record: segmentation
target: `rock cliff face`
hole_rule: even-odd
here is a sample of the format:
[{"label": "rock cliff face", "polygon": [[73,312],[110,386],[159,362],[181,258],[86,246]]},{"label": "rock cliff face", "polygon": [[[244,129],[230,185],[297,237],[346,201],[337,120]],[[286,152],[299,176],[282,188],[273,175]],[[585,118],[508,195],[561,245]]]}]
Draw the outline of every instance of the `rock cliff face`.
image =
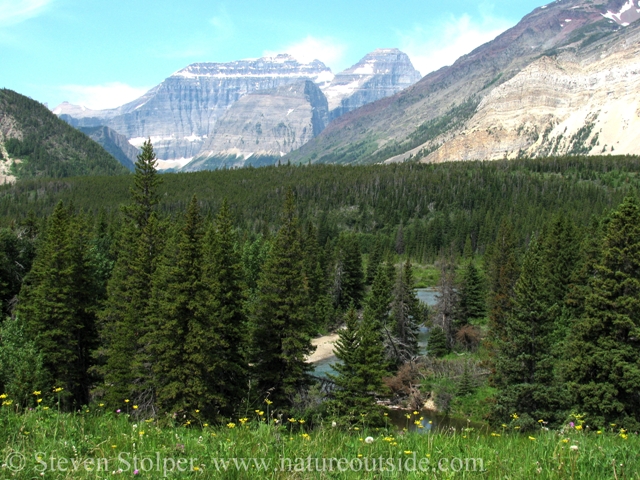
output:
[{"label": "rock cliff face", "polygon": [[[493,40],[459,59],[452,65],[429,74],[417,83],[395,95],[364,106],[335,120],[316,138],[287,157],[293,162],[327,162],[360,163],[404,160],[408,158],[425,158],[431,161],[473,158],[512,156],[522,148],[526,153],[575,152],[581,142],[574,139],[568,144],[569,124],[559,148],[547,142],[559,132],[552,130],[565,120],[565,113],[555,109],[560,107],[583,112],[583,106],[576,103],[578,99],[569,100],[581,86],[571,78],[573,74],[585,75],[605,89],[608,82],[597,80],[608,71],[601,56],[613,55],[624,42],[633,43],[632,35],[640,23],[632,20],[640,17],[639,0],[562,0],[537,8],[519,23]],[[558,74],[566,67],[562,82],[576,83],[574,92],[570,95],[565,87],[551,97],[561,96],[559,106],[546,105],[547,113],[553,113],[556,117],[536,122],[537,133],[525,134],[528,118],[534,110],[527,102],[552,102],[527,87],[529,81],[543,83],[545,79],[533,80],[534,72],[551,68],[544,57],[556,62]],[[514,109],[510,114],[516,130],[520,129],[517,140],[506,140],[498,146],[480,136],[494,134],[501,126],[488,116],[493,106],[504,113],[507,104]],[[595,115],[604,120],[607,109],[598,105],[571,120],[581,125],[573,131],[581,136],[590,128],[595,136],[595,127],[590,126]],[[627,73],[625,88],[632,88],[624,102],[635,104],[632,75]],[[618,59],[610,62],[632,62],[633,53],[619,53]],[[600,150],[604,147],[602,139],[597,139],[590,153]],[[470,128],[477,133],[474,142],[464,140]],[[523,95],[522,107],[517,107],[519,95]],[[510,131],[511,127],[505,125],[503,133]],[[539,140],[540,146],[529,150]],[[544,136],[551,123],[553,128]]]},{"label": "rock cliff face", "polygon": [[195,156],[212,133],[217,120],[226,112],[227,108],[244,96],[255,91],[271,89],[305,80],[310,80],[321,83],[333,78],[331,71],[319,61],[302,64],[289,55],[278,55],[254,60],[244,60],[227,63],[201,63],[193,64],[175,73],[137,100],[116,109],[101,111],[79,110],[76,106],[60,105],[53,111],[61,115],[65,114],[75,118],[71,123],[77,126],[88,126],[105,125],[127,137],[134,146],[139,147],[148,137],[152,139],[158,159],[189,159]]},{"label": "rock cliff face", "polygon": [[79,130],[101,145],[104,149],[120,162],[125,167],[132,171],[134,170],[134,165],[140,152],[138,148],[133,147],[124,136],[105,126],[99,126],[97,127],[80,127]]},{"label": "rock cliff face", "polygon": [[327,100],[319,88],[311,81],[305,81],[269,90],[262,90],[246,95],[233,104],[218,122],[213,133],[203,147],[198,157],[183,168],[184,171],[190,171],[219,168],[223,166],[242,166],[246,164],[260,165],[273,163],[283,155],[298,148],[323,130],[328,122]]},{"label": "rock cliff face", "polygon": [[421,77],[419,72],[413,66],[409,58],[406,54],[395,48],[389,49],[378,49],[366,55],[359,62],[343,72],[338,73],[327,87],[322,88],[328,100],[331,120],[367,104],[395,94],[419,81]]}]

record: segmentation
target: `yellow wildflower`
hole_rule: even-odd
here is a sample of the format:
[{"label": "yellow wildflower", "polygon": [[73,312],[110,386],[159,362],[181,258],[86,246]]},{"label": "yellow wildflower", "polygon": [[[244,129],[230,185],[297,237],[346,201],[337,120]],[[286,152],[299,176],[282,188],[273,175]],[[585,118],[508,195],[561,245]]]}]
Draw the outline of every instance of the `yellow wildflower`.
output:
[{"label": "yellow wildflower", "polygon": [[41,391],[35,391],[34,390],[33,395],[37,396],[41,395]]},{"label": "yellow wildflower", "polygon": [[533,437],[531,436],[530,436],[528,438],[533,441],[537,440]]},{"label": "yellow wildflower", "polygon": [[235,428],[236,424],[232,422],[231,422],[227,424],[227,427],[231,429]]}]

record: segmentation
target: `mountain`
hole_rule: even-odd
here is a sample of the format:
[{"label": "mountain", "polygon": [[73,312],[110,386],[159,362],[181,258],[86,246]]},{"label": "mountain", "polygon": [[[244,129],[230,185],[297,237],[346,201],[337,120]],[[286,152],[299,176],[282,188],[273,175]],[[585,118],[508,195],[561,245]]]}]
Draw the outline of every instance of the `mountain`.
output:
[{"label": "mountain", "polygon": [[[292,128],[297,132],[295,142],[285,138],[289,133],[274,133],[273,144],[265,148],[265,139],[254,138],[250,144],[242,130],[247,122],[252,122],[247,105],[259,105],[262,112],[270,118],[286,118],[291,120],[286,103],[266,99],[285,98],[275,93],[281,87],[310,80],[328,95],[330,112],[323,123],[365,104],[396,93],[419,79],[419,74],[413,67],[407,55],[396,49],[379,49],[367,55],[357,64],[334,77],[330,69],[318,60],[304,64],[285,54],[257,59],[223,63],[195,63],[175,73],[138,99],[120,107],[108,110],[94,110],[64,102],[52,111],[74,127],[93,127],[105,125],[123,135],[135,146],[139,146],[150,137],[158,156],[160,168],[180,168],[193,159],[190,169],[197,165],[204,165],[203,159],[215,157],[227,163],[242,164],[249,155],[254,155],[251,162],[275,161],[280,155],[300,146],[322,130],[314,119],[313,135],[306,133],[301,136],[297,126]],[[256,97],[234,107],[244,97],[255,92],[266,92],[267,97]],[[283,110],[271,112],[265,110],[270,100],[273,109],[282,104]],[[229,139],[234,136],[241,136],[243,143],[237,145]],[[212,160],[207,163],[212,167],[219,160]],[[293,123],[307,122],[300,117]],[[222,139],[214,139],[214,135],[224,135]],[[225,117],[220,128],[217,123]],[[319,98],[320,92],[312,94]]]},{"label": "mountain", "polygon": [[134,165],[140,152],[140,150],[129,143],[126,137],[105,126],[99,126],[97,127],[80,127],[79,130],[101,145],[104,149],[120,162],[124,166],[132,172],[135,167]]},{"label": "mountain", "polygon": [[413,66],[408,56],[396,48],[378,49],[368,54],[357,63],[348,69],[335,75],[330,84],[322,89],[328,100],[331,120],[367,104],[395,94],[420,80],[421,75]]},{"label": "mountain", "polygon": [[251,92],[271,89],[305,80],[321,83],[332,80],[333,76],[329,68],[317,60],[307,64],[302,64],[289,55],[282,54],[277,56],[223,63],[196,63],[178,71],[135,101],[112,110],[78,112],[78,108],[63,104],[53,110],[60,115],[68,115],[75,118],[74,126],[89,126],[106,125],[129,139],[134,146],[140,146],[147,138],[151,138],[158,158],[165,160],[190,159],[197,155],[212,132],[216,122],[232,104]]},{"label": "mountain", "polygon": [[[604,120],[614,118],[616,114],[610,101],[616,96],[619,105],[630,101],[626,109],[635,111],[638,103],[638,89],[635,83],[634,55],[640,10],[634,0],[562,0],[536,9],[512,28],[446,67],[431,73],[412,86],[394,95],[352,111],[333,121],[319,136],[288,156],[292,162],[370,163],[418,158],[428,161],[513,157],[519,154],[532,154],[580,152],[599,153],[604,148],[602,137],[594,141],[593,148],[587,149],[596,132],[606,136]],[[622,147],[628,136],[633,114],[625,113],[625,118],[614,125],[627,126],[626,131],[609,124],[608,149],[613,141]],[[611,76],[613,67],[623,78],[616,78],[616,90],[609,89],[602,77]],[[560,136],[564,139],[550,147],[552,139]],[[592,98],[588,106],[581,102]]]},{"label": "mountain", "polygon": [[12,182],[19,178],[24,178],[40,176],[61,177],[84,175],[112,175],[126,173],[126,169],[97,143],[59,118],[42,104],[8,89],[0,89],[0,183]]},{"label": "mountain", "polygon": [[328,107],[326,98],[320,89],[310,79],[293,84],[284,85],[272,90],[262,90],[246,95],[233,104],[217,123],[214,132],[207,140],[198,156],[181,170],[192,171],[249,165],[257,165],[273,164],[286,153],[298,148],[322,131],[328,122]]}]

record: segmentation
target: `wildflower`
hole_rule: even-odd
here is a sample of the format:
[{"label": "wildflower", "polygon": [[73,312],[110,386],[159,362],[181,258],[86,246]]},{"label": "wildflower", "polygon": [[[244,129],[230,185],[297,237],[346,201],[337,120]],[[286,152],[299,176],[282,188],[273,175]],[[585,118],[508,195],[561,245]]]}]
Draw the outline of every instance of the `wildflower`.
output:
[{"label": "wildflower", "polygon": [[291,423],[295,423],[297,422],[295,418],[288,418],[288,421]]},{"label": "wildflower", "polygon": [[209,426],[208,423],[206,423],[202,425],[204,426],[202,427],[206,427],[205,428]]},{"label": "wildflower", "polygon": [[0,394],[0,399],[5,399],[9,396],[5,393],[1,395]]},{"label": "wildflower", "polygon": [[580,425],[578,425],[574,428],[577,430],[582,430],[582,426]]},{"label": "wildflower", "polygon": [[578,451],[578,446],[576,445],[572,445],[568,448],[570,448],[570,450],[574,451]]},{"label": "wildflower", "polygon": [[362,454],[358,454],[357,456],[358,458],[362,458]]},{"label": "wildflower", "polygon": [[622,439],[627,440],[628,436],[627,434],[622,433],[619,435]]},{"label": "wildflower", "polygon": [[47,410],[50,408],[46,406],[42,408],[44,409],[42,410]]},{"label": "wildflower", "polygon": [[3,407],[4,406],[8,406],[12,405],[13,401],[11,400],[6,400],[2,402]]},{"label": "wildflower", "polygon": [[537,440],[533,437],[531,436],[530,436],[528,438],[533,441]]},{"label": "wildflower", "polygon": [[101,407],[104,407],[104,403],[100,403],[99,406],[99,407],[103,408]]},{"label": "wildflower", "polygon": [[540,420],[539,418],[538,423],[544,423],[544,422],[541,418]]},{"label": "wildflower", "polygon": [[268,398],[264,400],[267,405],[269,405],[273,404],[272,400],[271,402]]},{"label": "wildflower", "polygon": [[515,413],[514,412],[511,416],[511,419],[512,417],[515,421],[516,420],[520,417]]},{"label": "wildflower", "polygon": [[231,429],[235,428],[236,424],[232,422],[231,422],[227,424],[227,427]]},{"label": "wildflower", "polygon": [[603,431],[599,430],[596,432],[598,435],[602,434],[602,432]]},{"label": "wildflower", "polygon": [[35,391],[34,390],[33,395],[37,396],[41,395],[41,391]]},{"label": "wildflower", "polygon": [[413,453],[413,452],[409,450],[407,450],[403,452],[407,455],[409,455]]},{"label": "wildflower", "polygon": [[258,415],[260,416],[264,416],[264,411],[257,411]]},{"label": "wildflower", "polygon": [[146,433],[144,431],[140,431],[139,434],[141,436],[142,436]]},{"label": "wildflower", "polygon": [[506,428],[508,426],[506,424],[502,424],[502,428]]},{"label": "wildflower", "polygon": [[385,418],[387,415],[388,417],[388,413],[384,413]]},{"label": "wildflower", "polygon": [[571,428],[574,428],[575,425],[574,422],[570,422],[569,425]]},{"label": "wildflower", "polygon": [[135,470],[134,470],[133,474],[136,475],[140,474],[139,473],[139,470],[137,469]]},{"label": "wildflower", "polygon": [[306,422],[304,421],[306,420],[303,419],[299,420],[299,422],[300,424],[304,424]]},{"label": "wildflower", "polygon": [[37,403],[41,403],[42,401],[41,397],[40,399],[39,397],[37,400]]},{"label": "wildflower", "polygon": [[239,421],[241,424],[242,425],[246,425],[244,424],[248,422],[248,418],[240,418]]},{"label": "wildflower", "polygon": [[138,406],[137,405],[133,405],[133,409],[136,410],[138,409]]},{"label": "wildflower", "polygon": [[410,414],[406,414],[405,416],[408,420],[409,418],[410,420],[411,416]]},{"label": "wildflower", "polygon": [[196,408],[195,413],[199,413],[200,411],[201,410],[197,409]]},{"label": "wildflower", "polygon": [[569,439],[563,439],[562,442],[564,443],[568,443],[569,441]]},{"label": "wildflower", "polygon": [[197,466],[194,466],[193,469],[194,471],[198,471],[201,469]]},{"label": "wildflower", "polygon": [[370,444],[374,442],[374,441],[373,437],[370,436],[365,438],[365,443]]},{"label": "wildflower", "polygon": [[302,433],[302,437],[305,439],[309,439],[310,438],[309,434],[305,433],[303,435]]},{"label": "wildflower", "polygon": [[418,411],[414,411],[413,414],[413,415],[417,415],[420,413]]},{"label": "wildflower", "polygon": [[117,448],[117,445],[111,445],[112,450],[113,449]]},{"label": "wildflower", "polygon": [[57,387],[59,388],[54,388],[54,393],[59,393],[64,390],[62,387]]},{"label": "wildflower", "polygon": [[502,436],[501,435],[497,433],[493,432],[492,431],[491,436],[498,437]]},{"label": "wildflower", "polygon": [[359,431],[360,430],[359,427],[355,427],[354,430]]},{"label": "wildflower", "polygon": [[116,413],[121,413],[121,411],[122,410],[118,409],[117,408]]},{"label": "wildflower", "polygon": [[337,423],[334,421],[332,421],[332,424],[331,424],[333,428],[337,427]]},{"label": "wildflower", "polygon": [[124,401],[125,403],[129,403],[131,401],[129,399],[125,399]]}]

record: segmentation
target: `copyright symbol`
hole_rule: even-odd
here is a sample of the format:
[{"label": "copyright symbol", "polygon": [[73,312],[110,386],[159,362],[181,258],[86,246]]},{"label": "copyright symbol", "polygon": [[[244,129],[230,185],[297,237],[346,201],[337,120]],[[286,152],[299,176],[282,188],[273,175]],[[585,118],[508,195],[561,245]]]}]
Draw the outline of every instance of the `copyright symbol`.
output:
[{"label": "copyright symbol", "polygon": [[14,472],[18,472],[24,469],[26,462],[24,455],[19,452],[12,452],[5,458],[5,463],[8,469]]}]

